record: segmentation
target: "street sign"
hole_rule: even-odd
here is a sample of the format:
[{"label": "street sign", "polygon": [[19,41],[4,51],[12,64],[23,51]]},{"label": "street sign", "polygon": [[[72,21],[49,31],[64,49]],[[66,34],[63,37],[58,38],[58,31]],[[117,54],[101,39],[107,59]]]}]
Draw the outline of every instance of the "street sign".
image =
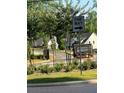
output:
[{"label": "street sign", "polygon": [[73,19],[73,32],[77,32],[84,31],[84,16],[74,16]]},{"label": "street sign", "polygon": [[81,48],[81,32],[84,31],[84,25],[85,27],[84,20],[84,16],[74,16],[73,19],[73,32],[79,32],[79,51],[78,51],[80,58],[80,66],[81,76],[82,74],[82,67],[81,62],[82,64],[81,59],[81,51],[82,53]]}]

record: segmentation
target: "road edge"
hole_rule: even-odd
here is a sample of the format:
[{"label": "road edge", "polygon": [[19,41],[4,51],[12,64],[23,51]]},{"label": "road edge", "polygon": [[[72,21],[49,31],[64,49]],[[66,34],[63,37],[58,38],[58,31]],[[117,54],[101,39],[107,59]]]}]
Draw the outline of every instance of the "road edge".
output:
[{"label": "road edge", "polygon": [[27,84],[27,87],[46,87],[49,86],[47,87],[52,86],[62,86],[76,84],[88,84],[86,83],[96,84],[97,82],[97,80],[95,79],[91,79],[93,80],[89,80],[75,81],[71,81],[63,82],[49,83],[41,83],[31,84]]}]

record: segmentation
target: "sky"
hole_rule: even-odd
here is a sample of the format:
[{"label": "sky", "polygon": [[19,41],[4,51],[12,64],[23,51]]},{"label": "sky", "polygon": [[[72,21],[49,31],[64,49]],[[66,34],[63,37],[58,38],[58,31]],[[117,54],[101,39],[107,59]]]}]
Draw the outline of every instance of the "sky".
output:
[{"label": "sky", "polygon": [[[88,9],[93,7],[93,0],[84,0],[80,0],[80,5],[78,6],[82,6],[81,7],[87,4],[88,1],[89,1],[88,5],[85,7],[85,11],[89,10]],[[72,0],[73,3],[71,4],[75,5],[76,4],[78,0]],[[65,4],[65,0],[62,0],[64,4]],[[95,7],[93,10],[97,11]],[[87,15],[88,14],[84,15],[86,18]],[[77,14],[77,15],[78,16],[80,13]],[[70,1],[71,0],[69,0],[69,1]]]},{"label": "sky", "polygon": [[[85,7],[85,11],[86,11],[90,8],[93,7],[93,0],[84,0],[80,0],[80,5],[78,6],[85,6],[83,5],[87,4],[88,1],[89,1],[88,5]],[[72,0],[74,6],[76,4],[78,0]],[[65,0],[62,0],[64,4],[65,4]],[[95,7],[93,10],[97,11]],[[69,1],[70,1],[71,0],[69,0]],[[87,17],[87,14],[86,15]]]},{"label": "sky", "polygon": [[[89,3],[87,7],[87,9],[91,7],[92,7],[93,3],[93,0],[84,0],[80,0],[80,6],[83,6],[84,5],[89,1]],[[72,0],[74,5],[75,4],[77,3],[77,0]],[[64,0],[63,1],[63,3],[65,3]],[[71,0],[69,0],[69,1],[70,1]]]}]

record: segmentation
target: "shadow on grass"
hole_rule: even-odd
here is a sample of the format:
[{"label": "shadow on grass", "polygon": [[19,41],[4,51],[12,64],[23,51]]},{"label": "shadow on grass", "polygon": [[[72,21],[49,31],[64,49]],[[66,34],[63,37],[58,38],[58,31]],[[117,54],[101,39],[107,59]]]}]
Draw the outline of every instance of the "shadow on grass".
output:
[{"label": "shadow on grass", "polygon": [[47,83],[60,82],[73,81],[79,81],[84,79],[79,78],[75,78],[71,77],[73,78],[69,77],[62,77],[60,78],[41,78],[28,80],[27,81],[28,84],[39,83]]}]

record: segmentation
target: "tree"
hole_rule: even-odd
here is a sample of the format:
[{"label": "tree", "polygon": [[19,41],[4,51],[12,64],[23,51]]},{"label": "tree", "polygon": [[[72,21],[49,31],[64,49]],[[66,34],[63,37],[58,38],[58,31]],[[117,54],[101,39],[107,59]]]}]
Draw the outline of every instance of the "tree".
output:
[{"label": "tree", "polygon": [[92,11],[88,13],[88,15],[86,19],[86,31],[93,32],[97,33],[97,15],[96,11]]},{"label": "tree", "polygon": [[53,23],[53,20],[51,20],[51,16],[49,19],[49,15],[46,8],[49,7],[48,4],[50,1],[52,2],[55,0],[27,0],[27,35],[28,45],[27,43],[28,47],[27,45],[28,49],[27,47],[28,51],[28,54],[27,52],[30,62],[30,64],[32,64],[31,59],[31,49],[33,44],[35,40],[41,37],[43,38],[44,43],[44,47],[47,47],[47,44],[49,37],[51,34],[49,31],[50,31],[49,29],[53,30],[50,28],[52,28],[51,24]]},{"label": "tree", "polygon": [[47,7],[45,7],[46,3],[45,4],[45,0],[38,0],[41,2],[36,3],[32,3],[28,5],[28,37],[30,41],[32,37],[34,40],[42,36],[49,37],[53,36],[52,35],[56,36],[59,44],[59,48],[61,47],[62,43],[62,39],[65,38],[66,38],[67,33],[71,33],[72,29],[72,17],[78,14],[79,15],[84,15],[89,12],[92,8],[91,6],[88,10],[85,10],[85,9],[89,3],[89,0],[84,6],[80,7],[79,4],[81,0],[77,0],[77,2],[74,6],[73,1],[74,0],[64,0],[65,2],[65,4],[59,0],[58,1],[60,2],[55,2],[55,0],[49,0],[48,4],[47,2]]},{"label": "tree", "polygon": [[[27,3],[27,35],[28,45],[27,43],[28,46],[27,47],[28,51],[27,49],[28,53],[27,52],[28,56],[28,57],[30,61],[30,64],[32,64],[31,59],[32,48],[31,50],[33,44],[35,40],[42,36],[46,37],[43,35],[45,34],[40,32],[41,30],[40,31],[40,26],[39,25],[41,24],[39,24],[41,20],[40,20],[42,16],[39,15],[41,14],[45,11],[41,11],[42,8],[45,9],[44,7],[45,3],[45,0],[28,0]],[[44,38],[44,42],[45,41],[48,39]],[[34,56],[34,51],[33,54]],[[40,4],[40,8],[39,6]],[[46,44],[45,42],[44,44]]]},{"label": "tree", "polygon": [[32,3],[28,3],[27,16],[27,35],[28,45],[27,43],[28,46],[27,47],[28,51],[27,49],[28,53],[28,57],[31,65],[32,65],[31,56],[31,52],[32,50],[31,49],[35,39],[37,38],[37,34],[38,30],[37,28],[38,22],[38,18],[36,16],[36,6],[31,2]]},{"label": "tree", "polygon": [[97,7],[97,0],[93,0],[94,6],[96,9]]},{"label": "tree", "polygon": [[94,32],[97,33],[97,14],[96,10],[97,6],[97,1],[95,0],[93,0],[93,10],[89,12],[86,18],[86,31],[90,32]]},{"label": "tree", "polygon": [[73,16],[76,16],[77,14],[80,15],[84,15],[88,13],[93,7],[91,7],[87,10],[85,10],[85,9],[89,3],[89,1],[83,6],[81,7],[79,6],[80,0],[76,0],[78,1],[74,6],[72,0],[64,0],[65,2],[65,4],[62,3],[64,2],[54,3],[56,4],[51,4],[52,7],[55,12],[54,12],[56,20],[55,24],[56,22],[56,25],[55,30],[52,30],[54,35],[56,36],[59,44],[59,48],[63,47],[61,46],[62,44],[62,39],[68,37],[67,34],[71,33],[72,31],[72,20]]},{"label": "tree", "polygon": [[53,38],[52,36],[51,43],[52,41],[51,48],[53,52],[53,66],[54,64],[55,58],[55,54],[56,44],[54,36]]}]

